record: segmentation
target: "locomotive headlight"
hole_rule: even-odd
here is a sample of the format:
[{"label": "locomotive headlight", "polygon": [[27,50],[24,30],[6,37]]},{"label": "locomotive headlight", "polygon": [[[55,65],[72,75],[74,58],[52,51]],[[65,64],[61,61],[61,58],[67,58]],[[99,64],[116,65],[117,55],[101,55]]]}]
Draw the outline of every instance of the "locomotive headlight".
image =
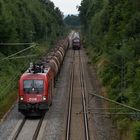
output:
[{"label": "locomotive headlight", "polygon": [[23,97],[21,95],[20,100],[23,101]]},{"label": "locomotive headlight", "polygon": [[46,101],[46,97],[44,95],[43,97],[43,101]]}]

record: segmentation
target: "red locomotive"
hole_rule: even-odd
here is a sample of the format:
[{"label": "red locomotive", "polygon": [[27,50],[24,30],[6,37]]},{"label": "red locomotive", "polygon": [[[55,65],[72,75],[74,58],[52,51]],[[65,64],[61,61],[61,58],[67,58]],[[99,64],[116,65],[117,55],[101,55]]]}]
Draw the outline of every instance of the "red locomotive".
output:
[{"label": "red locomotive", "polygon": [[[53,49],[48,55],[47,57],[43,57],[40,64],[32,64],[31,62],[29,69],[20,77],[19,84],[19,89],[18,93],[19,95],[18,108],[19,112],[20,112],[26,116],[27,115],[43,115],[49,108],[49,107],[52,103],[53,92],[54,86],[54,80],[56,76],[57,75],[61,65],[62,64],[65,53],[68,47],[68,40],[66,39],[62,41],[64,42],[59,43],[57,48]],[[61,47],[60,45],[61,43]]]}]

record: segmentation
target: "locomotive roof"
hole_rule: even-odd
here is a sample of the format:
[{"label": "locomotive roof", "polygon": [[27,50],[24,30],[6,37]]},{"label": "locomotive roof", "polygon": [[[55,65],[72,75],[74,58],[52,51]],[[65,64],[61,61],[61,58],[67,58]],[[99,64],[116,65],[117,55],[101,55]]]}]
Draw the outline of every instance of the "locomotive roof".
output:
[{"label": "locomotive roof", "polygon": [[34,78],[32,79],[36,78],[34,79],[38,78],[36,79],[45,78],[48,73],[49,73],[50,69],[51,68],[46,68],[45,67],[44,72],[35,73],[31,71],[31,73],[28,69],[25,73],[23,73],[21,77],[23,79],[27,79],[25,78],[29,79],[27,78]]}]

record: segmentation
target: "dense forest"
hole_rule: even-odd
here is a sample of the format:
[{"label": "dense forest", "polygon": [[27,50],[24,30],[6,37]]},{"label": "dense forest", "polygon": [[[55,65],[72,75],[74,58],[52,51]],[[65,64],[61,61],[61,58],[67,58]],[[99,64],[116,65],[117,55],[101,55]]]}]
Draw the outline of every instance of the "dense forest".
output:
[{"label": "dense forest", "polygon": [[[36,55],[42,55],[45,51],[48,48],[58,39],[63,36],[64,30],[63,15],[59,9],[54,6],[53,2],[46,0],[0,0],[0,78],[0,105],[0,118],[16,99],[17,91],[15,90],[17,85],[20,74],[26,70],[28,66],[30,61],[34,61],[35,58],[27,57],[33,54]],[[29,45],[21,45],[16,43],[31,43],[36,42],[33,44]],[[8,55],[9,56],[14,56],[13,59],[9,59]],[[23,52],[16,55],[12,55],[18,52]]]},{"label": "dense forest", "polygon": [[[54,39],[62,33],[63,21],[62,15],[59,9],[54,7],[54,5],[52,2],[48,1],[47,2],[38,0],[32,0],[26,1],[28,0],[24,0],[18,1],[20,0],[14,0],[8,1],[0,0],[0,41],[1,43],[16,42],[29,42],[43,40],[49,40],[53,38]],[[9,50],[6,47],[2,47],[1,51]]]},{"label": "dense forest", "polygon": [[79,16],[75,15],[69,15],[64,19],[64,23],[70,27],[73,28],[79,27],[80,25],[80,21]]},{"label": "dense forest", "polygon": [[[103,84],[107,91],[107,96],[112,99],[118,101],[116,102],[124,103],[130,106],[140,109],[140,1],[138,0],[82,0],[81,6],[79,8],[80,14],[79,14],[82,26],[82,31],[85,37],[84,39],[85,45],[92,60],[92,62],[96,63],[97,67],[97,71],[101,78]],[[127,134],[129,137],[129,139],[136,139],[136,140],[140,139],[140,125],[139,121],[130,121],[129,116],[128,118],[124,117],[117,117],[118,128],[120,129],[122,135]],[[130,131],[130,133],[123,133],[123,131]]]}]

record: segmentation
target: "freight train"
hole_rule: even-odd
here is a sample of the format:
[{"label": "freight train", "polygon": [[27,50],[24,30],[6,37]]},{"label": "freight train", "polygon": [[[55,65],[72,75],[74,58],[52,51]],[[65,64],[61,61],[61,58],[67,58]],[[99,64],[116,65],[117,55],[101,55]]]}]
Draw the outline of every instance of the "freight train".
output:
[{"label": "freight train", "polygon": [[19,81],[19,88],[18,94],[19,98],[18,103],[18,108],[19,112],[20,112],[26,116],[35,116],[39,115],[40,116],[44,114],[48,110],[50,105],[52,104],[52,100],[54,92],[54,85],[55,79],[59,71],[64,58],[64,57],[69,45],[69,41],[68,38],[66,38],[58,43],[56,47],[46,56],[43,57],[39,62],[34,64],[30,62],[30,66],[25,73],[22,74]]},{"label": "freight train", "polygon": [[79,33],[75,32],[73,36],[72,42],[72,46],[73,50],[80,50],[81,48],[81,43]]}]

